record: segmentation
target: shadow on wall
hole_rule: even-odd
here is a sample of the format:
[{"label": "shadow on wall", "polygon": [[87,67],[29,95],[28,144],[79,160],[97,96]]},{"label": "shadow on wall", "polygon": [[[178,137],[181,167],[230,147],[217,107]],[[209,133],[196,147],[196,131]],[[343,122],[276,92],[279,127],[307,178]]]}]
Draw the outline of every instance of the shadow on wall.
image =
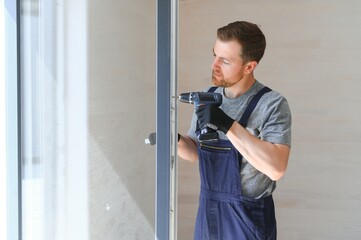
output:
[{"label": "shadow on wall", "polygon": [[[151,215],[139,207],[137,199],[129,191],[127,186],[125,186],[115,169],[110,165],[109,161],[92,137],[89,135],[90,163],[90,167],[89,171],[90,177],[90,221],[90,235],[92,239],[117,239],[121,236],[122,239],[148,239],[154,235],[154,221],[150,220]],[[148,204],[152,203],[151,200]]]},{"label": "shadow on wall", "polygon": [[[144,140],[155,128],[155,2],[142,0],[137,2],[128,0],[124,1],[89,2],[89,117],[89,152],[91,163],[90,175],[91,187],[90,192],[91,198],[91,229],[95,239],[101,239],[94,236],[103,233],[111,237],[103,239],[115,239],[110,236],[124,236],[123,231],[134,235],[128,239],[146,239],[154,236],[155,176],[155,148],[144,144]],[[138,232],[142,228],[144,232]]]}]

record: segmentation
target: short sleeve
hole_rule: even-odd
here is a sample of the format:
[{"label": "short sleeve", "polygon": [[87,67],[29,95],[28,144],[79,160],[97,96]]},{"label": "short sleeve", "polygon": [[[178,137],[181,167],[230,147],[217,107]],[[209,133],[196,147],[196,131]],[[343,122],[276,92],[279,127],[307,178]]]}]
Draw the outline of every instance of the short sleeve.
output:
[{"label": "short sleeve", "polygon": [[282,95],[278,95],[271,99],[266,105],[268,116],[267,120],[264,123],[262,129],[260,129],[260,137],[261,139],[269,142],[291,146],[291,129],[292,121],[291,112],[287,101]]},{"label": "short sleeve", "polygon": [[198,140],[196,134],[196,127],[197,117],[194,111],[193,112],[190,128],[188,132],[188,134],[193,140],[197,142]]}]

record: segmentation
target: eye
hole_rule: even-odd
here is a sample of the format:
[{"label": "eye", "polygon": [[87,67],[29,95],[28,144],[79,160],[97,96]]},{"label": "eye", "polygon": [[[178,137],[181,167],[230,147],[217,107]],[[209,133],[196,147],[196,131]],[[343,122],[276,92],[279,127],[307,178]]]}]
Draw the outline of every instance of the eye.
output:
[{"label": "eye", "polygon": [[225,59],[223,59],[223,63],[227,65],[229,65],[231,63]]}]

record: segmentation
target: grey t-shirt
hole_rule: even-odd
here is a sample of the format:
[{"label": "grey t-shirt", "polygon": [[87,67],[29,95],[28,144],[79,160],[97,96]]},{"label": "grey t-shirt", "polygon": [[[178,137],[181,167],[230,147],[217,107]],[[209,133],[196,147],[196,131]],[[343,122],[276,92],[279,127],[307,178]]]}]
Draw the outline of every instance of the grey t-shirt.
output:
[{"label": "grey t-shirt", "polygon": [[[286,99],[281,94],[274,91],[272,91],[265,94],[259,101],[256,107],[250,117],[247,126],[248,131],[255,136],[261,139],[272,143],[283,144],[291,146],[291,113]],[[254,198],[259,198],[271,195],[276,186],[276,182],[272,180],[267,176],[253,167],[244,157],[242,160],[240,173],[242,190],[242,195]],[[222,104],[220,107],[225,113],[238,122],[253,96],[259,92],[264,86],[261,82],[256,81],[250,89],[244,94],[239,97],[231,99],[226,97],[224,94],[224,88],[217,88],[215,92],[222,94],[223,100]],[[188,135],[197,142],[197,137],[195,133],[196,127],[196,122],[197,116],[193,114],[191,125]],[[220,138],[229,140],[223,132],[218,131]]]}]

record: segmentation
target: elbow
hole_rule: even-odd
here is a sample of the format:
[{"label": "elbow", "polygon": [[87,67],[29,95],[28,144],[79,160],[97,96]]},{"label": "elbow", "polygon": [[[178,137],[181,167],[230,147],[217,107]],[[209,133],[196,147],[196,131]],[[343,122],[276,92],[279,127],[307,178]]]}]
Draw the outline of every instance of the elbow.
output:
[{"label": "elbow", "polygon": [[279,162],[278,160],[278,164],[273,165],[272,169],[270,172],[269,176],[271,180],[276,181],[280,180],[284,175],[286,171],[288,164],[288,156],[290,155],[286,154],[288,155],[283,158],[280,158]]},{"label": "elbow", "polygon": [[186,150],[185,152],[185,150],[181,148],[177,148],[179,149],[178,152],[178,157],[179,157],[184,160],[190,163],[194,163],[197,162],[198,158],[198,156],[197,152],[193,151],[190,151]]},{"label": "elbow", "polygon": [[279,180],[284,176],[285,172],[286,171],[274,171],[267,176],[273,181],[277,181]]},{"label": "elbow", "polygon": [[185,160],[191,163],[194,163],[198,161],[198,154],[192,153],[188,155],[186,159],[185,157]]},{"label": "elbow", "polygon": [[276,181],[280,180],[284,175],[286,171],[287,165],[286,163],[284,166],[280,166],[277,168],[272,170],[268,176],[271,180]]}]

